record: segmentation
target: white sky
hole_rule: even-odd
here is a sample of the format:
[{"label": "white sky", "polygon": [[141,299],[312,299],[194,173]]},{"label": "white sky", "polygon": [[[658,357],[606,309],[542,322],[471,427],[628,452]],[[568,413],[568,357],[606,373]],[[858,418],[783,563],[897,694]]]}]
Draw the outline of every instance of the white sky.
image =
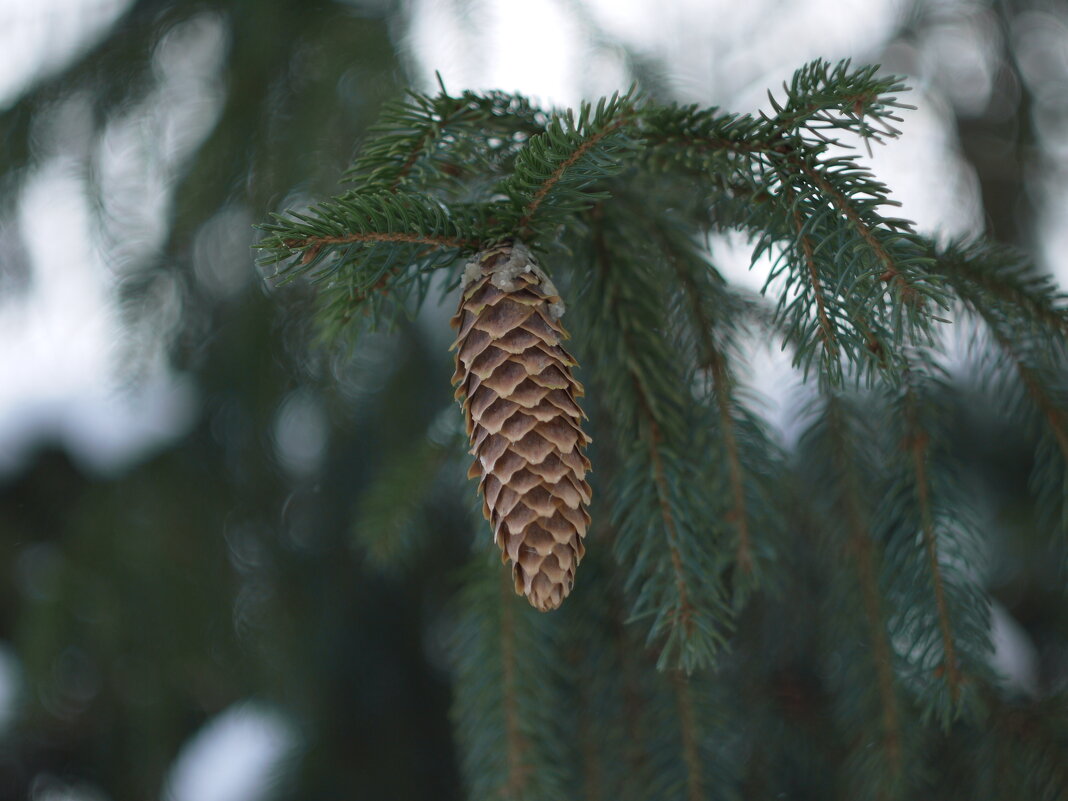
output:
[{"label": "white sky", "polygon": [[130,4],[131,0],[0,0],[0,109],[9,106],[30,82],[39,76],[53,72],[103,35]]}]

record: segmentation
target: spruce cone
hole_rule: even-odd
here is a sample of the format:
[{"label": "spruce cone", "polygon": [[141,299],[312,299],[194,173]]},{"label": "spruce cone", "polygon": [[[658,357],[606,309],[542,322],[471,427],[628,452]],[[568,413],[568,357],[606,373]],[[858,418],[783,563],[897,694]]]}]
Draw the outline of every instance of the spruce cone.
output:
[{"label": "spruce cone", "polygon": [[459,330],[456,342],[456,398],[462,402],[474,459],[468,478],[480,477],[484,516],[492,523],[495,541],[502,551],[502,562],[512,561],[515,586],[540,612],[557,608],[572,589],[575,570],[583,554],[591,490],[584,476],[591,466],[582,449],[590,440],[579,427],[584,416],[575,399],[584,392],[571,373],[576,362],[559,343],[567,336],[559,321],[564,308],[555,288],[523,245],[502,245],[477,254],[465,270],[460,307],[451,324]]}]

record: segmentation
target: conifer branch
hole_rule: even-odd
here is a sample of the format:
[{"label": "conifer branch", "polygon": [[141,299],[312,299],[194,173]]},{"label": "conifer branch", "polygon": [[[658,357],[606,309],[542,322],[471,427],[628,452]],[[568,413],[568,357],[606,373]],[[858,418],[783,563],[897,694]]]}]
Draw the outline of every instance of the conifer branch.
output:
[{"label": "conifer branch", "polygon": [[915,488],[920,511],[921,526],[943,645],[944,673],[954,703],[959,702],[961,678],[939,559],[936,535],[930,497],[930,485],[927,473],[927,452],[929,437],[919,424],[916,398],[912,387],[906,383],[905,397],[908,437],[906,444],[911,453],[913,469],[915,474]]},{"label": "conifer branch", "polygon": [[1011,313],[1062,337],[1068,337],[1068,297],[1056,287],[1050,276],[1037,273],[1034,267],[1019,254],[1011,249],[984,244],[949,245],[940,252],[931,250],[939,270],[959,296],[972,307],[996,305],[1003,306]]},{"label": "conifer branch", "polygon": [[[693,634],[693,610],[678,543],[678,530],[674,519],[670,493],[659,448],[663,438],[657,419],[654,402],[645,383],[647,377],[635,368],[633,360],[628,360],[627,369],[639,410],[643,418],[642,430],[652,470],[657,501],[663,524],[678,601],[671,613],[671,629],[680,624],[688,637]],[[598,269],[604,275],[610,275],[610,256],[603,229],[599,217],[595,217],[594,243]],[[629,326],[620,319],[618,325],[626,350],[634,350]],[[609,291],[614,294],[615,282],[609,277],[608,282]],[[611,294],[606,300],[610,306],[615,307],[614,298]]]},{"label": "conifer branch", "polygon": [[535,191],[525,206],[517,226],[520,232],[520,239],[529,234],[529,224],[543,202],[553,189],[561,180],[567,171],[572,168],[604,139],[628,123],[628,118],[622,118],[595,133],[580,143],[571,154],[560,163],[552,173],[541,184]]},{"label": "conifer branch", "polygon": [[[723,639],[723,629],[731,618],[719,581],[720,568],[707,545],[693,530],[692,506],[701,492],[693,484],[694,470],[684,457],[687,407],[678,390],[681,380],[671,368],[668,343],[655,333],[666,303],[653,264],[642,259],[633,236],[649,247],[656,237],[621,228],[613,220],[610,235],[599,205],[590,216],[590,269],[598,287],[589,296],[597,302],[595,314],[600,321],[594,343],[605,349],[603,377],[608,383],[598,391],[618,398],[611,405],[613,414],[625,416],[616,424],[636,432],[624,456],[625,479],[617,480],[619,533],[615,550],[631,565],[629,585],[640,587],[632,612],[635,619],[651,618],[650,643],[664,637],[659,666],[679,664],[688,671],[708,663]],[[649,532],[660,531],[659,543]]]},{"label": "conifer branch", "polygon": [[555,644],[544,626],[544,618],[522,605],[514,596],[506,573],[486,570],[488,554],[481,554],[470,566],[455,621],[452,649],[457,679],[453,708],[465,780],[472,799],[518,798],[545,801],[561,797],[560,775],[551,769],[560,759],[554,710],[559,708],[559,688],[546,680],[556,666]]},{"label": "conifer branch", "polygon": [[969,307],[984,321],[999,347],[1012,363],[1020,377],[1021,382],[1037,408],[1046,421],[1054,436],[1063,457],[1068,461],[1068,421],[1065,414],[1049,395],[1037,373],[1019,353],[1013,341],[1005,332],[1000,321],[989,307],[973,295],[969,294],[962,297]]},{"label": "conifer branch", "polygon": [[[432,271],[453,266],[461,254],[522,238],[544,261],[568,307],[600,437],[596,464],[614,517],[611,547],[627,581],[607,597],[576,591],[571,609],[537,619],[516,608],[506,576],[475,575],[458,621],[456,714],[466,777],[476,798],[561,798],[561,776],[571,777],[589,798],[618,796],[619,780],[606,766],[620,760],[637,787],[664,788],[695,801],[721,786],[708,728],[729,705],[704,696],[699,670],[712,663],[748,597],[739,592],[794,526],[779,517],[781,455],[733,373],[754,316],[706,259],[707,235],[739,228],[772,263],[760,332],[779,335],[805,373],[816,368],[825,407],[813,427],[812,508],[800,498],[801,515],[821,509],[829,547],[806,549],[800,570],[821,581],[812,596],[857,607],[813,624],[807,641],[843,622],[849,636],[833,636],[836,662],[823,679],[843,685],[842,712],[858,767],[887,798],[913,774],[913,725],[938,716],[947,730],[980,685],[989,635],[988,601],[968,572],[968,546],[981,540],[962,505],[954,509],[954,465],[943,444],[953,429],[931,413],[950,392],[936,372],[932,320],[947,287],[988,327],[1017,402],[1046,425],[1037,474],[1045,490],[1063,495],[1060,453],[1068,464],[1068,415],[1055,374],[1068,332],[1067,299],[1004,252],[969,244],[940,253],[907,222],[888,215],[889,193],[853,154],[839,155],[849,134],[872,142],[896,135],[898,79],[819,61],[802,68],[766,113],[735,115],[698,107],[659,106],[617,97],[572,113],[551,114],[502,94],[414,97],[390,110],[349,174],[360,185],[324,204],[276,218],[260,246],[282,276],[307,275],[328,304],[323,317],[339,329],[356,309],[414,310],[428,296]],[[472,293],[469,319],[487,322],[470,383],[512,380],[491,361],[508,358],[497,329],[515,330],[503,311],[495,321]],[[763,617],[774,602],[758,594],[738,635],[744,647],[781,630]],[[486,425],[486,462],[532,433]],[[580,387],[570,374],[533,404],[572,408]],[[514,377],[524,383],[546,357],[562,364],[553,344],[542,337]],[[522,331],[535,340],[563,304],[553,302]],[[751,745],[749,734],[723,740],[724,764]],[[836,388],[853,376],[866,380],[855,407]],[[623,737],[598,742],[595,720],[617,720]],[[495,496],[513,510],[534,492],[510,487]],[[563,725],[549,718],[565,688],[572,694]],[[821,559],[844,550],[847,564],[832,573]],[[930,357],[910,376],[911,347]],[[600,659],[581,651],[584,635],[600,646]],[[594,579],[607,535],[589,555]],[[641,622],[647,655],[627,624]],[[452,268],[442,284],[454,288],[462,271]],[[873,442],[882,460],[864,455]],[[567,512],[558,504],[540,516]]]},{"label": "conifer branch", "polygon": [[838,351],[835,332],[826,310],[826,303],[811,239],[805,231],[805,226],[794,191],[787,180],[781,181],[785,204],[790,208],[797,235],[808,271],[814,296],[816,301],[818,318],[828,356],[835,359]]},{"label": "conifer branch", "polygon": [[676,700],[676,704],[679,721],[683,758],[687,773],[687,796],[689,801],[702,801],[704,797],[704,783],[701,758],[699,752],[700,737],[694,711],[694,704],[691,695],[689,678],[680,671],[672,671],[671,680]]},{"label": "conifer branch", "polygon": [[[991,686],[986,686],[983,693],[984,699],[991,709],[993,729],[1007,737],[1009,744],[1018,748],[1013,765],[1017,772],[1008,778],[1006,792],[1018,793],[1029,798],[1046,798],[1062,801],[1068,798],[1068,739],[1063,722],[1068,711],[1068,699],[1063,690],[1038,702],[1022,704],[1010,704]],[[1009,757],[1005,749],[999,749],[999,757]]]},{"label": "conifer branch", "polygon": [[[914,107],[899,102],[891,93],[907,91],[907,87],[895,76],[877,77],[878,68],[874,66],[854,68],[849,60],[840,62],[832,67],[829,62],[818,59],[796,70],[789,85],[784,84],[785,99],[782,103],[769,93],[769,99],[775,113],[774,118],[762,115],[768,129],[779,133],[798,132],[814,133],[822,142],[839,144],[821,132],[832,129],[851,131],[867,141],[897,136],[900,132],[889,122],[901,122],[894,109],[909,109]],[[869,118],[882,127],[866,123],[865,118]]]},{"label": "conifer branch", "polygon": [[628,774],[637,780],[648,779],[648,757],[642,741],[643,727],[642,722],[646,715],[646,701],[640,690],[634,657],[635,653],[632,641],[628,636],[623,611],[626,606],[616,581],[611,586],[610,616],[613,644],[621,672],[622,705],[626,738],[625,756],[629,767]]},{"label": "conifer branch", "polygon": [[734,502],[729,517],[739,533],[736,554],[737,562],[744,573],[752,573],[753,563],[748,511],[746,506],[744,469],[741,462],[735,424],[732,413],[732,401],[725,364],[722,357],[713,357],[710,366],[712,371],[714,388],[728,459],[728,467],[731,495]]},{"label": "conifer branch", "polygon": [[712,373],[713,389],[727,457],[728,473],[732,502],[729,518],[738,535],[736,554],[737,563],[744,573],[749,574],[753,569],[750,535],[749,519],[745,494],[745,471],[742,464],[733,412],[734,401],[725,356],[717,346],[712,336],[713,324],[706,313],[697,288],[692,278],[674,255],[669,254],[669,261],[673,264],[681,286],[686,295],[695,326],[701,350],[700,359],[702,365]]},{"label": "conifer branch", "polygon": [[[949,284],[963,302],[985,325],[999,348],[1014,366],[1024,388],[1048,426],[1064,459],[1068,462],[1068,416],[1050,395],[1039,372],[1020,351],[1020,347],[1034,340],[1035,327],[1057,337],[1056,345],[1061,348],[1068,333],[1068,309],[1065,305],[1067,298],[1055,288],[1048,277],[1032,274],[1012,251],[980,246],[965,250],[952,246],[938,256],[938,264],[948,278]],[[1037,343],[1037,349],[1054,351],[1043,336]]]},{"label": "conifer branch", "polygon": [[651,407],[649,399],[640,383],[640,377],[632,375],[639,393],[640,403],[645,415],[647,435],[647,445],[657,492],[657,499],[660,509],[678,597],[678,603],[672,614],[672,627],[680,624],[688,637],[693,635],[694,611],[689,598],[689,592],[679,548],[679,532],[675,522],[670,499],[670,493],[659,448],[662,436]]},{"label": "conifer branch", "polygon": [[[320,248],[327,245],[362,243],[402,243],[421,244],[441,248],[449,248],[467,250],[477,249],[480,244],[478,240],[451,237],[427,236],[413,233],[376,232],[354,233],[337,236],[310,236],[302,238],[290,237],[282,240],[282,244],[293,250],[306,250],[313,259],[317,255]],[[311,261],[306,254],[304,263]]]},{"label": "conifer branch", "polygon": [[505,729],[506,767],[506,781],[500,795],[510,799],[521,799],[529,768],[525,763],[524,754],[526,748],[520,727],[517,697],[514,608],[515,600],[509,575],[505,572],[500,572],[500,597],[501,611],[500,624],[503,706]]},{"label": "conifer branch", "polygon": [[882,706],[883,728],[883,745],[894,773],[899,773],[902,766],[902,741],[892,666],[892,653],[888,639],[876,574],[873,549],[870,534],[860,519],[858,512],[851,504],[848,515],[851,540],[851,553],[854,559],[861,589],[863,606],[874,651],[873,658],[877,674],[877,683]]},{"label": "conifer branch", "polygon": [[915,298],[914,291],[909,282],[899,269],[895,260],[875,235],[872,229],[863,219],[846,196],[837,190],[824,176],[799,159],[796,164],[807,178],[830,200],[843,216],[847,218],[861,237],[885,268],[885,272],[879,278],[887,283],[894,282],[900,287],[903,300],[910,302]]},{"label": "conifer branch", "polygon": [[857,574],[863,608],[873,652],[872,659],[875,668],[883,722],[882,745],[895,776],[900,776],[903,766],[903,744],[893,670],[893,652],[890,644],[878,581],[872,537],[864,518],[863,505],[857,486],[857,466],[851,463],[847,455],[853,446],[842,427],[840,401],[832,396],[827,402],[828,425],[834,444],[834,452],[843,493],[842,502],[844,507],[850,554]]},{"label": "conifer branch", "polygon": [[577,117],[570,111],[562,115],[554,115],[543,132],[533,137],[516,157],[512,175],[498,187],[513,203],[519,211],[510,232],[524,240],[536,239],[534,222],[537,217],[543,226],[585,210],[596,200],[605,196],[601,190],[591,189],[596,183],[617,174],[623,167],[618,155],[631,143],[625,131],[632,123],[635,113],[630,95],[617,95],[601,100],[595,108],[586,102],[581,105]]},{"label": "conifer branch", "polygon": [[995,336],[1014,364],[1025,388],[1046,421],[1055,438],[1063,457],[1068,461],[1068,423],[1064,412],[1053,402],[1036,374],[1013,349],[1011,344],[999,333],[995,332]]},{"label": "conifer branch", "polygon": [[[397,192],[407,183],[425,185],[429,178],[446,181],[494,168],[493,162],[508,158],[513,149],[511,141],[517,134],[524,137],[539,133],[538,113],[524,97],[498,92],[478,93],[466,91],[457,97],[449,96],[443,87],[439,95],[431,97],[412,92],[405,100],[385,105],[378,122],[369,129],[369,139],[343,178],[346,182],[358,184],[360,192],[385,191]],[[500,134],[503,143],[495,148],[486,148],[486,133]],[[438,155],[449,156],[447,161],[435,161]]]}]

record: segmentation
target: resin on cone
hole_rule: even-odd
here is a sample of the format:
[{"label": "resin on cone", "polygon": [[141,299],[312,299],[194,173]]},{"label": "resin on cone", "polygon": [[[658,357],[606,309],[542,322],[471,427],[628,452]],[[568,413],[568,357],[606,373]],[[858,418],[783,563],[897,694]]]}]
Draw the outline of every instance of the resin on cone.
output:
[{"label": "resin on cone", "polygon": [[576,401],[584,392],[571,373],[576,363],[560,343],[568,337],[560,322],[564,306],[555,288],[523,244],[497,246],[478,254],[465,269],[459,309],[451,324],[459,330],[453,348],[456,352],[456,396],[462,403],[474,457],[468,477],[479,477],[484,515],[490,522],[504,562],[511,561],[516,592],[523,594],[541,612],[557,608],[572,589],[576,568],[584,553],[583,539],[590,521],[587,509],[592,491],[584,478],[591,466],[583,451],[590,440],[581,429],[582,412]]}]

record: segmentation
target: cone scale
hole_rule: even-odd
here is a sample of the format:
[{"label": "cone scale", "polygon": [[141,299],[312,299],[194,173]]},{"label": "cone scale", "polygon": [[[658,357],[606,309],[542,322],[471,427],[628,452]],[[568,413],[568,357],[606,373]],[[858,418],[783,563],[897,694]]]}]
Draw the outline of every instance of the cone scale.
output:
[{"label": "cone scale", "polygon": [[453,348],[456,352],[456,398],[461,402],[474,461],[467,475],[478,479],[483,509],[505,563],[511,562],[516,591],[542,612],[557,608],[571,591],[590,519],[587,509],[592,491],[584,478],[591,466],[583,450],[591,439],[581,430],[582,412],[576,401],[584,391],[571,372],[576,363],[560,343],[568,336],[560,322],[564,306],[555,288],[524,246],[508,244],[483,251],[468,263],[464,276],[459,309],[451,324],[458,332]]}]

